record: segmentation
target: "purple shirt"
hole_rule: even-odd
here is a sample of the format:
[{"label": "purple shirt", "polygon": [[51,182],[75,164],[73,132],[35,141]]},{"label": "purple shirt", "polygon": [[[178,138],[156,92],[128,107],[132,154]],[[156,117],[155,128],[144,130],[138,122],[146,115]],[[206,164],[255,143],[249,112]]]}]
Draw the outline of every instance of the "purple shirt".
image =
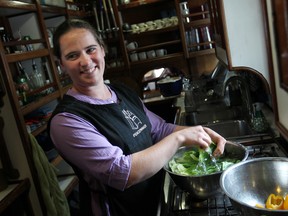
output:
[{"label": "purple shirt", "polygon": [[[131,155],[125,156],[120,148],[111,144],[91,123],[77,116],[70,113],[59,113],[51,120],[51,130],[50,132],[53,142],[60,153],[71,162],[79,167],[83,174],[84,179],[87,181],[92,190],[92,207],[94,215],[100,215],[101,211],[99,204],[98,206],[99,200],[97,190],[103,190],[101,183],[105,184],[120,190],[124,190],[126,186],[130,172],[131,166]],[[147,109],[143,104],[144,109],[151,124],[151,135],[154,143],[158,142],[166,136],[173,132],[175,125],[166,122],[161,118]],[[71,90],[68,91],[67,94],[74,97],[79,100],[92,104],[105,104],[114,103],[118,100],[116,94],[110,89],[112,96],[109,100],[101,100],[77,93]]]}]

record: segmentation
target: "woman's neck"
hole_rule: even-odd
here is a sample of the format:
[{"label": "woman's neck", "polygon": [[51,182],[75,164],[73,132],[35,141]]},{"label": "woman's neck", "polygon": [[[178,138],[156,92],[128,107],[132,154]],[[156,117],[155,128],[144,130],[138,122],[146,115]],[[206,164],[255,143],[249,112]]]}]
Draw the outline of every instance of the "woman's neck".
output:
[{"label": "woman's neck", "polygon": [[112,97],[112,94],[108,87],[104,84],[103,85],[97,86],[96,86],[83,90],[80,89],[75,87],[75,86],[72,87],[72,91],[85,95],[90,97],[99,99],[104,100],[106,100]]}]

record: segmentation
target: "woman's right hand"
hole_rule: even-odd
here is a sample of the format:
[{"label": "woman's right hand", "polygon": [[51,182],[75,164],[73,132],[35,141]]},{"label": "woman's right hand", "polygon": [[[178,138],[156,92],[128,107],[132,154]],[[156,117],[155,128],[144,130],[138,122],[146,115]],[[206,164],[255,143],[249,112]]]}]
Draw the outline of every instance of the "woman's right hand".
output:
[{"label": "woman's right hand", "polygon": [[217,148],[216,149],[213,153],[214,156],[218,156],[222,154],[224,151],[225,146],[226,142],[225,138],[220,135],[211,129],[206,127],[199,126],[187,127],[177,126],[176,128],[176,132],[180,138],[181,140],[181,146],[198,146],[203,149],[204,149],[208,148],[211,143],[213,142],[217,144]]}]

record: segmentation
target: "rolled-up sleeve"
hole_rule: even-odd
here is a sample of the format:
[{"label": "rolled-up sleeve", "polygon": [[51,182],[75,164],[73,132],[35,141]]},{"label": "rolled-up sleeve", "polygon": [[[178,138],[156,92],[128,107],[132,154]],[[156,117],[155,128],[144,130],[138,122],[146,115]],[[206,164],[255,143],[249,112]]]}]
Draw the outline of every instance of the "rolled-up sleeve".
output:
[{"label": "rolled-up sleeve", "polygon": [[131,168],[131,156],[129,155],[125,156],[120,148],[112,144],[90,123],[81,118],[69,113],[61,113],[53,117],[51,124],[50,134],[53,142],[60,154],[64,156],[64,158],[76,166],[81,170],[88,181],[92,183],[94,178],[99,181],[119,190],[124,190],[126,186]]}]

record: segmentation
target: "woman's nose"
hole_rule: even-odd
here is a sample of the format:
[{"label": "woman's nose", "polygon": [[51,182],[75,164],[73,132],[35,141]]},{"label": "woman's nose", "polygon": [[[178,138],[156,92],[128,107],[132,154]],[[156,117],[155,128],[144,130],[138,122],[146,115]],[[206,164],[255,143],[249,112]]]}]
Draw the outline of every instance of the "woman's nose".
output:
[{"label": "woman's nose", "polygon": [[80,60],[80,65],[83,66],[89,65],[92,60],[91,61],[90,55],[89,55],[85,53],[81,55]]}]

